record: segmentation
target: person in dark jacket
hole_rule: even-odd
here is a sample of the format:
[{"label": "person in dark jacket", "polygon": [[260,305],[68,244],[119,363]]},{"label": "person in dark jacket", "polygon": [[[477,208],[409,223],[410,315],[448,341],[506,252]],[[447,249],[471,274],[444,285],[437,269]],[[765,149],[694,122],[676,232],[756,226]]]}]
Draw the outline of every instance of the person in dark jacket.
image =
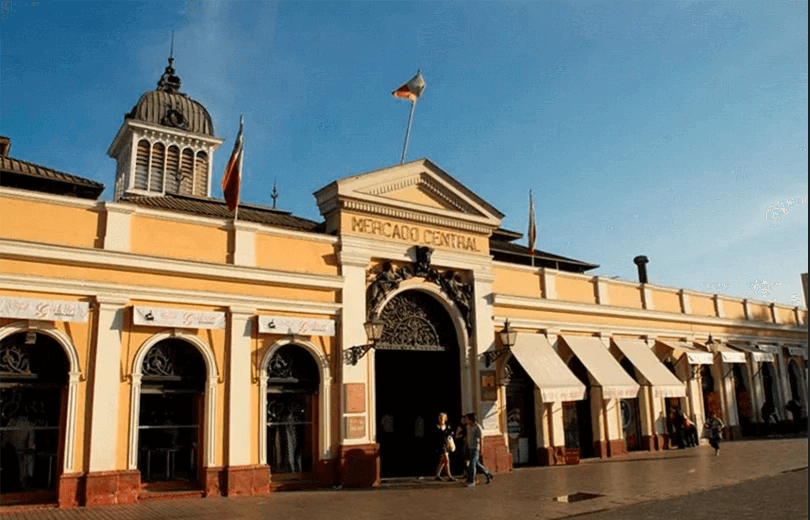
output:
[{"label": "person in dark jacket", "polygon": [[453,436],[453,432],[447,422],[447,414],[441,412],[438,416],[438,423],[435,431],[433,435],[434,439],[435,448],[440,457],[436,472],[435,480],[442,481],[441,473],[443,469],[446,471],[448,481],[455,481],[450,470],[450,460],[449,456],[450,450],[449,445]]}]

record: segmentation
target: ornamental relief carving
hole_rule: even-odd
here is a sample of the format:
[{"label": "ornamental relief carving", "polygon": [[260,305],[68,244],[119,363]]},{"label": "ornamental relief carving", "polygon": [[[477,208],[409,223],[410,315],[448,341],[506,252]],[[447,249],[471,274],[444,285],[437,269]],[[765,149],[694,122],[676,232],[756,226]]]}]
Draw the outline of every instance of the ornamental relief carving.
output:
[{"label": "ornamental relief carving", "polygon": [[378,269],[369,271],[369,285],[367,291],[367,318],[370,319],[379,312],[381,304],[391,292],[397,290],[402,282],[411,278],[422,278],[427,282],[438,285],[444,294],[453,301],[464,319],[468,337],[472,334],[471,313],[471,307],[473,295],[472,284],[466,281],[462,274],[453,270],[440,271],[431,266],[430,262],[433,249],[425,246],[416,246],[416,261],[409,265],[395,266],[390,262],[386,262]]}]

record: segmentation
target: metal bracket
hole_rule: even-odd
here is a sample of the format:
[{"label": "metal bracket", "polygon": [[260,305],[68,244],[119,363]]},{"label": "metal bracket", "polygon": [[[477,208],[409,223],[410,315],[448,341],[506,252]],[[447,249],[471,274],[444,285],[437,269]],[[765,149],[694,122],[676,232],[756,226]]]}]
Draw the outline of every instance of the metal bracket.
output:
[{"label": "metal bracket", "polygon": [[345,349],[343,353],[344,362],[353,366],[355,366],[359,360],[367,354],[374,346],[373,344],[367,344],[363,345],[355,346]]},{"label": "metal bracket", "polygon": [[485,358],[485,365],[488,369],[497,359],[511,352],[511,348],[506,347],[501,349],[495,350],[488,350],[481,355]]}]

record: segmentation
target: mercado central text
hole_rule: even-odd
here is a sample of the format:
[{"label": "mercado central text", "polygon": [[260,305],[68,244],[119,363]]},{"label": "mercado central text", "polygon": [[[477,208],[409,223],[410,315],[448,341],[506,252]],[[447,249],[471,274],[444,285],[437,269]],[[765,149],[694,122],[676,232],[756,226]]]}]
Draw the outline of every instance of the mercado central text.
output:
[{"label": "mercado central text", "polygon": [[352,217],[351,224],[351,231],[381,236],[392,239],[428,245],[480,252],[476,237],[431,229],[394,223],[377,219]]}]

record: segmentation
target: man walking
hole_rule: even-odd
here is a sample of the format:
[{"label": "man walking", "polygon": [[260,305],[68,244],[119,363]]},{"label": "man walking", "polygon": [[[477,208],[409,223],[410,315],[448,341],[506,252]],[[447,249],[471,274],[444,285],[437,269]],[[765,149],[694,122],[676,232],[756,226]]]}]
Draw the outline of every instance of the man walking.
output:
[{"label": "man walking", "polygon": [[486,478],[487,485],[492,481],[493,476],[481,462],[480,457],[483,446],[483,434],[481,426],[477,423],[476,418],[474,413],[469,413],[463,417],[467,428],[466,442],[469,454],[469,461],[467,487],[473,487],[476,483],[476,471],[479,469]]}]

